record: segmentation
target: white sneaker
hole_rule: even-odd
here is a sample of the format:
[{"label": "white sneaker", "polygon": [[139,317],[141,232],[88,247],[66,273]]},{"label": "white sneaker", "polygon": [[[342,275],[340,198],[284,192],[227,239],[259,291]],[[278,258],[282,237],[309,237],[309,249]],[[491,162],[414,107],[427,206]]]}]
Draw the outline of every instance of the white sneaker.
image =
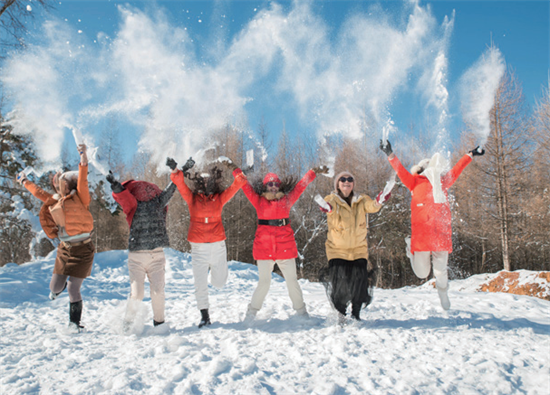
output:
[{"label": "white sneaker", "polygon": [[448,286],[445,288],[441,288],[436,286],[440,300],[442,308],[445,310],[449,310],[450,308],[450,301],[448,297],[447,290],[448,292]]},{"label": "white sneaker", "polygon": [[243,321],[245,322],[249,322],[254,320],[258,311],[260,311],[254,308],[253,308],[249,305],[246,312],[245,317]]},{"label": "white sneaker", "polygon": [[296,315],[301,316],[308,319],[309,315],[307,311],[305,304],[303,307],[297,310],[296,311]]}]

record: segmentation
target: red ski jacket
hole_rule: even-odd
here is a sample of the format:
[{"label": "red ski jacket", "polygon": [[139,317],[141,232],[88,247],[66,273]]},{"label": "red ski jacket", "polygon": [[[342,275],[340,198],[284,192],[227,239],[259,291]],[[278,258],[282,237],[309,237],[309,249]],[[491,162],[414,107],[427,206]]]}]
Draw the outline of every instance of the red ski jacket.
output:
[{"label": "red ski jacket", "polygon": [[219,194],[210,195],[198,194],[194,194],[184,182],[184,173],[180,171],[171,174],[171,180],[177,187],[181,195],[186,202],[189,208],[191,219],[187,240],[194,243],[211,243],[225,240],[226,238],[221,216],[223,207],[238,191],[246,182],[246,177],[238,167],[233,171],[234,181],[226,190]]},{"label": "red ski jacket", "polygon": [[[258,224],[253,245],[253,257],[257,260],[279,260],[296,258],[298,255],[294,233],[289,223],[283,226],[263,225]],[[269,194],[258,195],[248,182],[243,187],[243,191],[248,199],[257,211],[257,215],[260,220],[282,219],[289,218],[291,208],[305,190],[308,185],[315,179],[316,175],[311,169],[304,176],[297,184],[287,195],[277,196],[271,200],[267,198]]]},{"label": "red ski jacket", "polygon": [[[422,251],[445,251],[452,252],[452,238],[451,213],[448,201],[444,203],[434,203],[432,186],[427,177],[417,174],[413,175],[405,169],[397,157],[388,160],[403,183],[411,192],[412,197],[411,204],[411,252]],[[441,177],[442,189],[446,197],[449,189],[472,159],[469,155],[464,155],[451,170]]]}]

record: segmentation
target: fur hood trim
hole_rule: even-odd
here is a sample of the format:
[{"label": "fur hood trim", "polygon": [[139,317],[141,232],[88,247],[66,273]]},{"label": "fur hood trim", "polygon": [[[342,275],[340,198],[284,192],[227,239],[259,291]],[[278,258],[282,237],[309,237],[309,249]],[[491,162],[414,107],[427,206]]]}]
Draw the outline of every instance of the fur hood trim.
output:
[{"label": "fur hood trim", "polygon": [[271,192],[265,192],[260,195],[269,201],[276,200],[278,200],[284,197],[285,195],[284,193],[279,191],[280,192],[275,193]]}]

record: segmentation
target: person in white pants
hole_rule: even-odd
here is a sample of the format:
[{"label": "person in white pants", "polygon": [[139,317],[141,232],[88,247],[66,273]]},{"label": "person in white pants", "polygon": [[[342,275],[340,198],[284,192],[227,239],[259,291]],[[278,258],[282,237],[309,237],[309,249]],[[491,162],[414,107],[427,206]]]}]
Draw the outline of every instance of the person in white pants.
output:
[{"label": "person in white pants", "polygon": [[286,283],[289,296],[291,300],[293,309],[300,314],[305,315],[306,311],[305,305],[301,288],[298,282],[295,259],[268,260],[258,260],[257,263],[259,278],[258,284],[254,292],[248,309],[253,312],[253,315],[260,310],[267,294],[270,288],[271,280],[271,274],[276,263],[282,273]]},{"label": "person in white pants", "polygon": [[228,276],[227,252],[225,240],[211,243],[191,243],[192,266],[194,278],[195,292],[198,310],[209,309],[208,288],[208,275],[210,271],[210,284],[215,287],[221,289],[226,284]]}]

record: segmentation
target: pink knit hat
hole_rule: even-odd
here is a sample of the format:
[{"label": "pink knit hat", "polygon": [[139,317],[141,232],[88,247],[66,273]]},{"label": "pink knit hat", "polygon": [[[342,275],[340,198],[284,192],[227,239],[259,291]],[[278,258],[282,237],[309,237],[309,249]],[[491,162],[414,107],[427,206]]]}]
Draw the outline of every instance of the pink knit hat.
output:
[{"label": "pink knit hat", "polygon": [[355,181],[355,177],[351,172],[347,171],[343,171],[335,176],[334,181],[334,190],[337,191],[338,191],[338,182],[341,176],[350,176],[354,178]]}]

